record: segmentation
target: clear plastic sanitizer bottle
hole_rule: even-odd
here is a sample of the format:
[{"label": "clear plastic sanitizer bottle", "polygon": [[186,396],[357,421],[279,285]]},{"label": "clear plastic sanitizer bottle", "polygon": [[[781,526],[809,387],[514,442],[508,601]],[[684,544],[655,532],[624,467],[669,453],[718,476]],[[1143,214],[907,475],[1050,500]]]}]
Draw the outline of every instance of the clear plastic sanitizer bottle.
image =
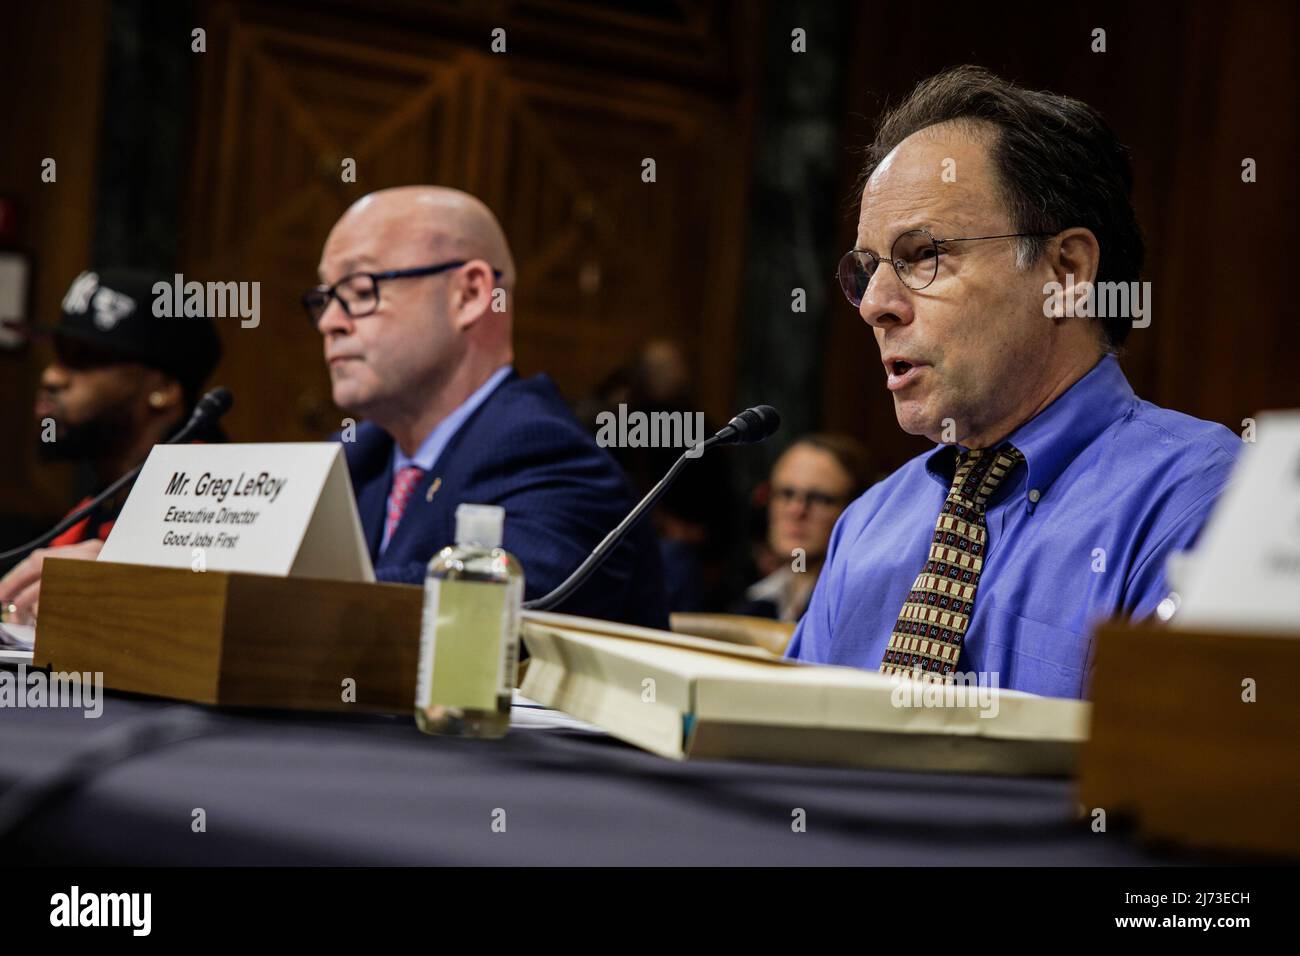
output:
[{"label": "clear plastic sanitizer bottle", "polygon": [[429,563],[425,587],[415,707],[416,723],[424,733],[487,738],[502,737],[509,729],[512,695],[517,675],[519,614],[524,590],[524,574],[517,559],[501,548],[504,508],[461,503],[456,512],[456,546],[443,548]]}]

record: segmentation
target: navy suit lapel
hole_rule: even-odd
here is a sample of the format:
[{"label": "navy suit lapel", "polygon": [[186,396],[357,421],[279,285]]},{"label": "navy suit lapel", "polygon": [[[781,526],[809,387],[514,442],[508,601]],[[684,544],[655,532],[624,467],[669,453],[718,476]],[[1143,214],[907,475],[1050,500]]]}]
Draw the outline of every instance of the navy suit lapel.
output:
[{"label": "navy suit lapel", "polygon": [[391,481],[392,439],[371,423],[362,423],[356,442],[344,446],[364,537],[372,562],[377,559],[386,510],[386,503]]},{"label": "navy suit lapel", "polygon": [[512,370],[463,424],[446,445],[436,467],[441,471],[445,483],[456,485],[464,482],[473,464],[484,451],[474,443],[473,434],[476,430],[482,435],[492,435],[496,430],[494,426],[501,406],[498,400],[520,380],[517,370]]},{"label": "navy suit lapel", "polygon": [[[432,471],[424,476],[411,495],[402,518],[394,532],[384,555],[385,562],[395,563],[431,557],[433,550],[454,543],[454,514],[456,505],[463,499],[464,488],[479,454],[471,433],[481,429],[480,434],[492,434],[493,409],[497,398],[520,377],[513,370],[460,427],[445,446]],[[372,483],[380,488],[374,516],[375,527],[373,535],[367,524],[368,540],[372,539],[372,555],[377,555],[386,513],[387,498],[391,484],[391,438],[384,466],[384,480]]]},{"label": "navy suit lapel", "polygon": [[373,561],[377,559],[381,541],[386,509],[386,505],[391,479],[390,473],[385,470],[378,474],[359,491],[357,505],[367,546]]}]

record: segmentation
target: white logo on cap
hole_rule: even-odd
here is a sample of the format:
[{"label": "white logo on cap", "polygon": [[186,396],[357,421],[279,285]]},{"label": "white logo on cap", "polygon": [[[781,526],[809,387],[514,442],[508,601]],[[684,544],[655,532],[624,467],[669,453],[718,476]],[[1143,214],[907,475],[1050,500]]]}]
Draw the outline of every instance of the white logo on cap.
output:
[{"label": "white logo on cap", "polygon": [[66,312],[72,314],[83,314],[89,305],[91,297],[98,287],[99,282],[98,275],[93,272],[82,272],[74,281],[67,293],[62,303],[62,309]]},{"label": "white logo on cap", "polygon": [[95,311],[94,322],[97,327],[103,331],[111,331],[121,319],[133,312],[136,306],[135,301],[128,296],[105,287],[100,287],[94,296],[92,301]]}]

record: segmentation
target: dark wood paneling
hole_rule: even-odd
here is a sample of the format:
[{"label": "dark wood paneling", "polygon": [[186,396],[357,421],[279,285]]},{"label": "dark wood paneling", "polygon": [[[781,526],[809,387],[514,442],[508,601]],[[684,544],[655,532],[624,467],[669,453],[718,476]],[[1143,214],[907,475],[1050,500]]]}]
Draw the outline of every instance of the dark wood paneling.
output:
[{"label": "dark wood paneling", "polygon": [[[478,194],[498,213],[519,263],[516,318],[517,363],[523,372],[548,371],[572,400],[586,394],[642,342],[656,334],[677,337],[701,365],[708,344],[735,338],[737,283],[716,280],[738,272],[738,244],[725,239],[743,234],[743,166],[752,102],[723,83],[710,86],[675,78],[671,64],[630,69],[568,63],[563,49],[533,42],[536,8],[507,19],[509,55],[491,54],[487,29],[472,44],[428,15],[415,28],[438,33],[415,42],[382,16],[411,11],[390,3],[364,16],[358,6],[330,8],[335,18],[304,31],[288,19],[292,4],[270,8],[220,2],[211,6],[209,49],[200,86],[185,260],[188,271],[206,278],[262,281],[262,326],[243,330],[232,320],[222,329],[227,356],[219,375],[239,397],[228,426],[242,440],[311,439],[339,425],[320,358],[320,344],[296,305],[300,291],[313,283],[321,244],[334,220],[353,199],[376,189],[422,181],[455,186]],[[728,415],[735,379],[727,350],[699,391],[705,410],[716,418]],[[708,44],[713,17],[693,14],[662,29]],[[345,156],[357,159],[357,184],[342,184],[338,165]],[[592,44],[613,27],[588,9]],[[752,40],[746,15],[729,38],[742,48]],[[644,157],[657,161],[657,182],[641,182]],[[582,4],[556,4],[569,17],[584,13]],[[464,25],[460,13],[451,12],[451,26]]]},{"label": "dark wood paneling", "polygon": [[[902,6],[862,8],[848,81],[847,147],[865,146],[884,102],[896,102],[920,80],[953,64],[976,62],[1024,85],[1076,96],[1098,107],[1133,151],[1136,204],[1148,245],[1146,278],[1152,282],[1154,308],[1151,328],[1133,331],[1123,365],[1141,397],[1241,430],[1241,420],[1263,408],[1300,406],[1300,342],[1287,251],[1271,237],[1287,234],[1300,200],[1300,181],[1291,170],[1300,145],[1296,43],[1300,35],[1300,7],[1279,2],[1129,5],[1111,2],[1045,11],[1037,4],[945,9],[937,18],[930,9]],[[875,375],[879,354],[867,327],[841,299],[828,337],[824,424],[863,436],[894,466],[929,445],[899,432],[890,399]],[[843,191],[847,198],[859,166],[858,154],[846,150]],[[1250,155],[1259,162],[1259,182],[1241,182],[1241,159]],[[841,246],[851,247],[857,212],[846,207]],[[1107,53],[1090,52],[1091,30],[1107,29]]]},{"label": "dark wood paneling", "polygon": [[[32,255],[34,267],[30,316],[39,324],[54,324],[68,285],[90,260],[101,110],[100,94],[108,11],[106,1],[52,0],[42,3],[17,5],[5,11],[0,32],[0,90],[5,98],[3,146],[0,150],[0,194],[16,199],[23,217],[19,243]],[[68,505],[72,477],[67,469],[37,463],[37,434],[32,417],[35,388],[49,353],[40,345],[21,351],[0,353],[0,512],[33,516],[62,514]],[[57,182],[43,183],[41,162],[48,156],[57,160]],[[58,58],[49,56],[57,38]]]}]

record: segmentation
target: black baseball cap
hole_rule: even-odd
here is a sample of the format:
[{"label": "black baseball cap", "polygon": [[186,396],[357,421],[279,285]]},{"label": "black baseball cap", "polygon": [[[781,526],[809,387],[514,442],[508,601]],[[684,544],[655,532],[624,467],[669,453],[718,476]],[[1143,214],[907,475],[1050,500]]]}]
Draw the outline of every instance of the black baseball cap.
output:
[{"label": "black baseball cap", "polygon": [[144,270],[108,269],[82,272],[73,282],[63,300],[58,324],[37,330],[53,337],[91,346],[97,351],[123,361],[134,361],[175,377],[189,395],[197,393],[214,370],[221,357],[221,342],[210,317],[156,317],[153,310],[155,284],[164,284],[170,297],[173,277]]}]

